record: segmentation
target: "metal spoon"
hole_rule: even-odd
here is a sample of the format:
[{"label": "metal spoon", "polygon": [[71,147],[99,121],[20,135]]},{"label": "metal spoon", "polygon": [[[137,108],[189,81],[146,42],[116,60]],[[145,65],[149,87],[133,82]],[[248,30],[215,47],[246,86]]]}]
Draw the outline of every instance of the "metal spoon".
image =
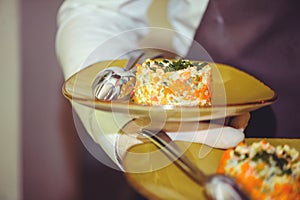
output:
[{"label": "metal spoon", "polygon": [[162,150],[169,159],[175,162],[176,165],[180,168],[191,178],[200,185],[204,187],[206,193],[209,198],[217,200],[248,200],[249,198],[234,181],[234,180],[227,176],[219,174],[209,175],[204,174],[198,167],[185,156],[183,152],[172,140],[163,130],[154,131],[147,129],[143,129],[139,134],[146,137],[153,143]]},{"label": "metal spoon", "polygon": [[[138,52],[140,53],[136,56],[131,56],[127,63],[126,67],[122,68],[117,66],[109,67],[103,70],[98,74],[96,79],[95,79],[93,88],[95,97],[98,99],[107,101],[108,100],[120,99],[125,98],[129,96],[134,86],[135,82],[135,65],[144,54],[143,52]],[[122,86],[126,85],[126,88],[122,90]]]}]

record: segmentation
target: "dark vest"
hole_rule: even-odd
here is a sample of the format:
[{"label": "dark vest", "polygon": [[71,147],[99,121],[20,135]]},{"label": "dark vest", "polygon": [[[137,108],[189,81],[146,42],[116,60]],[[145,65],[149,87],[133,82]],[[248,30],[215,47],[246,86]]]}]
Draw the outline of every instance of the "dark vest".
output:
[{"label": "dark vest", "polygon": [[[203,46],[210,55],[214,61],[231,65],[245,71],[261,80],[275,90],[278,96],[278,100],[271,106],[263,108],[251,113],[252,116],[249,125],[246,130],[246,137],[300,137],[300,1],[296,0],[211,0],[195,36],[195,40]],[[197,52],[194,52],[192,47],[188,56],[191,59],[197,59]]]}]

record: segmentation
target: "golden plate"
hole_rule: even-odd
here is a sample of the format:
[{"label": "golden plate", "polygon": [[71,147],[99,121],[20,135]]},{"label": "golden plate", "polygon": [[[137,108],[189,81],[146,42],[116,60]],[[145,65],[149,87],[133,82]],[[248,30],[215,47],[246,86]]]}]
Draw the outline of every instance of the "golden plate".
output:
[{"label": "golden plate", "polygon": [[213,70],[213,89],[212,106],[201,107],[197,106],[173,106],[169,105],[157,106],[149,106],[136,104],[127,102],[115,101],[102,101],[98,100],[94,97],[92,88],[98,72],[110,66],[125,66],[127,60],[117,60],[113,61],[106,61],[97,63],[82,70],[70,77],[64,84],[62,89],[65,96],[68,99],[93,108],[104,111],[130,114],[132,118],[152,116],[155,120],[156,117],[160,118],[163,116],[166,121],[198,121],[207,120],[242,114],[242,113],[252,111],[271,104],[276,100],[277,96],[275,92],[269,87],[252,76],[246,73],[228,65],[215,63]]},{"label": "golden plate", "polygon": [[[151,172],[137,173],[125,173],[125,175],[130,185],[131,185],[140,193],[150,200],[194,200],[205,199],[203,192],[203,188],[195,183],[176,166],[173,163],[163,168]],[[164,160],[166,156],[161,153],[160,157],[155,154],[155,158],[148,155],[147,152],[157,151],[157,148],[151,142],[146,144],[138,145],[131,148],[125,157],[123,163],[125,170],[132,171],[138,171],[138,169],[142,169],[144,171],[150,170]],[[223,151],[224,150],[209,148],[209,152],[205,153],[206,156],[199,158],[199,151],[206,151],[203,145],[195,143],[179,142],[175,142],[182,148],[187,148],[186,155],[201,169],[208,174],[216,173]],[[273,145],[281,145],[286,144],[300,151],[300,140],[294,139],[265,139]],[[259,141],[261,139],[246,139],[246,143],[250,144],[255,141]],[[144,153],[145,156],[137,160],[136,156]]]}]

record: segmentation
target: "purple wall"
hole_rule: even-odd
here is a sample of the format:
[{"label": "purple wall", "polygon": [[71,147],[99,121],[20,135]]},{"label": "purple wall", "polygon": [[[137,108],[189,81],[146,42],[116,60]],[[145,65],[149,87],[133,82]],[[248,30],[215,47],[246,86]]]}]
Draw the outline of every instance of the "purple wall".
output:
[{"label": "purple wall", "polygon": [[21,19],[21,36],[22,46],[21,50],[22,60],[22,144],[22,168],[23,180],[22,187],[24,200],[45,200],[108,199],[132,199],[139,198],[137,194],[128,185],[124,178],[123,174],[104,166],[90,155],[83,146],[77,135],[73,122],[71,106],[61,93],[61,87],[63,83],[63,76],[57,60],[55,54],[56,13],[63,0],[22,0],[20,5]]},{"label": "purple wall", "polygon": [[50,199],[75,199],[79,196],[78,191],[78,167],[76,155],[78,139],[74,128],[72,124],[71,109],[69,105],[62,95],[60,89],[63,82],[63,76],[55,56],[54,46],[56,26],[55,15],[61,1],[57,0],[45,1],[47,0],[23,0],[21,3],[21,35],[22,47],[21,51],[22,59],[22,124],[23,188],[23,195],[24,199]]}]

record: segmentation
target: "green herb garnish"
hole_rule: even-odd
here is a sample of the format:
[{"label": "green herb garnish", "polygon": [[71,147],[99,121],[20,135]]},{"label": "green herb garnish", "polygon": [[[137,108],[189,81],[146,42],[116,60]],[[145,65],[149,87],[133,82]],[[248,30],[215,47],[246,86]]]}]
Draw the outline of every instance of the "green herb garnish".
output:
[{"label": "green herb garnish", "polygon": [[197,66],[197,70],[200,70],[205,66],[209,64],[206,62],[202,63],[201,64]]},{"label": "green herb garnish", "polygon": [[170,61],[165,59],[165,60],[161,61],[165,63],[170,63],[166,66],[164,66],[164,72],[169,72],[176,71],[188,68],[188,67],[192,67],[195,66],[191,62],[187,60],[179,59],[178,61],[170,62]]}]

